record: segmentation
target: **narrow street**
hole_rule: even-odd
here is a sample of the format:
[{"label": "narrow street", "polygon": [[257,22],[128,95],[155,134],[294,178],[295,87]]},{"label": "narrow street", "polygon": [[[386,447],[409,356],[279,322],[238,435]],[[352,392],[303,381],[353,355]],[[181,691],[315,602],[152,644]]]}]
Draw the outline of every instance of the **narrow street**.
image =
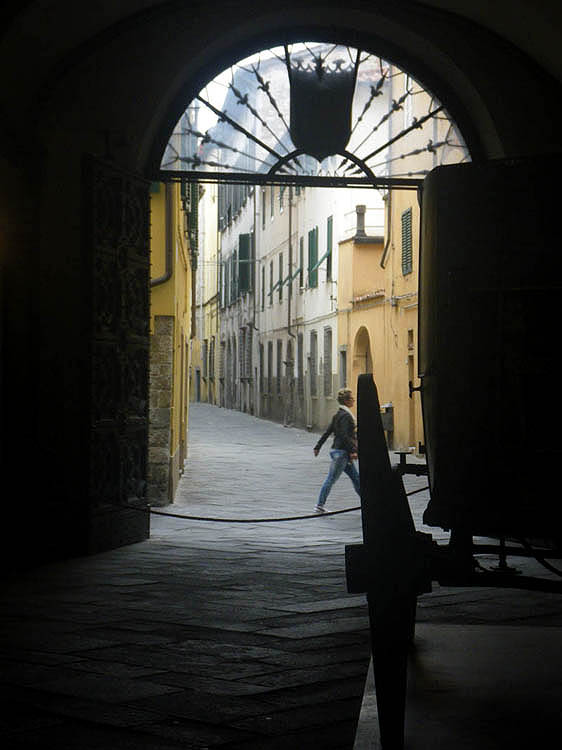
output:
[{"label": "narrow street", "polygon": [[[123,748],[159,750],[217,748],[231,750],[323,748],[353,749],[369,661],[369,633],[364,597],[345,592],[344,544],[361,541],[360,512],[355,512],[277,523],[222,523],[153,515],[151,540],[91,557],[49,565],[16,577],[3,585],[1,676],[4,714],[1,736],[13,748],[54,746],[58,750]],[[311,514],[329,463],[327,446],[315,460],[312,451],[317,435],[203,404],[192,404],[190,415],[190,453],[175,504],[160,510],[174,514],[236,519],[276,518]],[[556,597],[491,590],[445,589],[437,587],[419,601],[418,616],[422,638],[428,625],[537,624],[549,626],[561,622]],[[329,511],[359,505],[348,478],[342,476],[329,499]],[[410,496],[418,528],[427,493]],[[407,491],[424,486],[425,478],[408,477]]]}]

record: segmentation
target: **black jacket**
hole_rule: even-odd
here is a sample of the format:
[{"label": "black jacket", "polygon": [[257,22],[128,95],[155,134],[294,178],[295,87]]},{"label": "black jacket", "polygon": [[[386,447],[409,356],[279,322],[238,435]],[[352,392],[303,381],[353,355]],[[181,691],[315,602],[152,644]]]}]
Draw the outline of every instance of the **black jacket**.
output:
[{"label": "black jacket", "polygon": [[344,450],[350,453],[357,453],[356,429],[355,423],[353,418],[346,409],[340,408],[333,417],[327,429],[322,435],[315,446],[315,450],[320,450],[322,446],[331,434],[334,434],[332,449]]}]

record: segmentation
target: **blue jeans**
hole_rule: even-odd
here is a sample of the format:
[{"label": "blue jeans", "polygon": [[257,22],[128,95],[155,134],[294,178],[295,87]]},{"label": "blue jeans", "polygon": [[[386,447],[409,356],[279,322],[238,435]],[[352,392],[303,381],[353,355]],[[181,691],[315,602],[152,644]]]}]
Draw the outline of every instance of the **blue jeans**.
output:
[{"label": "blue jeans", "polygon": [[358,472],[352,460],[350,460],[347,451],[335,449],[330,451],[331,460],[332,459],[328,475],[321,489],[317,505],[322,508],[325,505],[328,495],[333,485],[344,471],[350,478],[354,486],[355,491],[360,495],[360,484]]}]

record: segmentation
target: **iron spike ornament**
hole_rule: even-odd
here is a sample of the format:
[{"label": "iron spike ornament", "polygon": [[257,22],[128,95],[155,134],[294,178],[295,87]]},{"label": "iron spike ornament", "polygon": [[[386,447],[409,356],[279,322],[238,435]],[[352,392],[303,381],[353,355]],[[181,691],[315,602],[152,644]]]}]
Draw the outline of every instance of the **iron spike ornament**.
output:
[{"label": "iron spike ornament", "polygon": [[296,149],[314,157],[321,163],[327,156],[344,153],[352,133],[352,106],[355,89],[359,59],[359,52],[354,63],[344,68],[342,60],[338,60],[331,66],[326,63],[326,58],[321,55],[312,55],[313,65],[303,65],[302,60],[298,60],[296,64],[291,63],[289,50],[285,46],[285,54],[290,86],[290,135]]},{"label": "iron spike ornament", "polygon": [[[284,183],[334,186],[334,180],[343,185],[382,185],[419,186],[422,177],[437,165],[461,162],[471,158],[461,136],[435,97],[405,72],[374,54],[336,43],[315,41],[297,43],[259,52],[232,65],[207,84],[192,100],[179,120],[162,157],[160,177],[165,181],[175,179],[268,184],[280,180]],[[432,152],[425,147],[430,140],[436,145]]]}]

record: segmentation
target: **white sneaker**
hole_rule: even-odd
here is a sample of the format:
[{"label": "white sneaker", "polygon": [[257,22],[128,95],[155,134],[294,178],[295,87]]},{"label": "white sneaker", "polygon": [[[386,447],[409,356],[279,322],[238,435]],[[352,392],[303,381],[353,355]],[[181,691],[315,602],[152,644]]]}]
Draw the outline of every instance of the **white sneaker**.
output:
[{"label": "white sneaker", "polygon": [[315,512],[318,513],[323,513],[325,512],[325,508],[323,506],[319,505],[318,504],[315,508]]}]

